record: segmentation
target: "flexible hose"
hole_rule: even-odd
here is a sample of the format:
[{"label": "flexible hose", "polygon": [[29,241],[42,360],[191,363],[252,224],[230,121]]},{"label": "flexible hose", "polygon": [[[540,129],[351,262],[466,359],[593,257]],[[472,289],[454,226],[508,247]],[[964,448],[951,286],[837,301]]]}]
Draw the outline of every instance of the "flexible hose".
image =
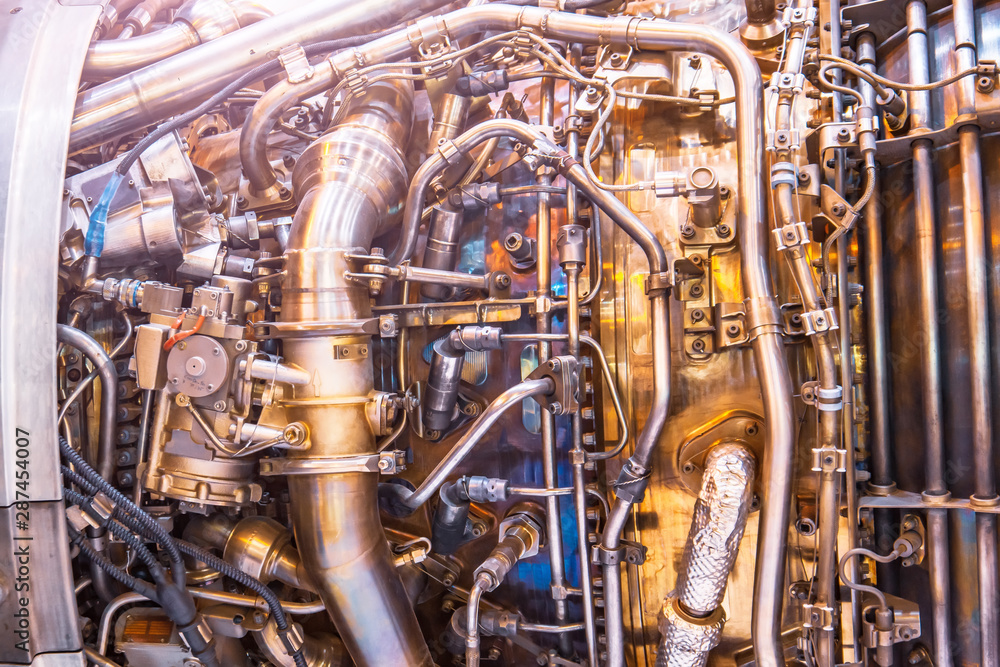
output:
[{"label": "flexible hose", "polygon": [[[204,549],[195,545],[182,540],[176,540],[178,548],[184,553],[204,563],[209,567],[232,579],[241,585],[252,590],[266,601],[277,626],[279,633],[286,633],[290,628],[285,612],[277,595],[269,588],[260,581]],[[291,656],[295,662],[296,667],[308,667],[300,646]]]}]

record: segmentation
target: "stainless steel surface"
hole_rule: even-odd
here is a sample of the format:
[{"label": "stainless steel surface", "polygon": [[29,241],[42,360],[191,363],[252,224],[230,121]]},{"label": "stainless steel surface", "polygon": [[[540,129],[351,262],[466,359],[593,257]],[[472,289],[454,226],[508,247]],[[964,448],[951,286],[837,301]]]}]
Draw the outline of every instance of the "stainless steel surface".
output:
[{"label": "stainless steel surface", "polygon": [[[838,0],[506,4],[319,0],[65,0],[0,6],[5,124],[0,146],[9,156],[0,239],[0,394],[8,520],[0,577],[1,634],[18,640],[19,521],[32,531],[32,598],[26,602],[34,645],[20,663],[164,665],[185,662],[180,633],[198,645],[213,639],[219,664],[331,665],[710,666],[997,664],[996,477],[992,435],[1000,353],[1000,286],[989,264],[998,253],[1000,85],[1000,1]],[[57,433],[94,463],[59,471],[53,445]],[[204,620],[182,628],[136,625],[164,611]],[[229,83],[264,62],[271,73],[241,90]],[[43,345],[53,323],[84,347]],[[179,538],[213,552],[181,562]],[[327,57],[303,45],[348,36]],[[88,355],[103,365],[105,392],[97,390]],[[162,583],[159,563],[170,563],[174,589]],[[186,115],[225,86],[226,95]]]}]

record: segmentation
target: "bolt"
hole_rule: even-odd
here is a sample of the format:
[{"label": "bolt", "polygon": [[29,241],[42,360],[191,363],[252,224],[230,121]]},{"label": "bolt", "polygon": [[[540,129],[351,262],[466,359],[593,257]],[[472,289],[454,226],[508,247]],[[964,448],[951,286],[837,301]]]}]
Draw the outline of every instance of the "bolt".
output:
[{"label": "bolt", "polygon": [[215,402],[213,406],[216,411],[223,411],[226,409],[227,405],[226,401],[222,400]]},{"label": "bolt", "polygon": [[600,98],[600,94],[597,88],[589,85],[585,92],[585,97],[588,102],[592,103],[596,103]]},{"label": "bolt", "polygon": [[728,336],[734,338],[740,336],[740,328],[738,324],[733,323],[728,326],[726,331]]},{"label": "bolt", "polygon": [[840,217],[844,215],[846,211],[846,207],[843,203],[837,202],[831,207],[831,211],[836,217]]},{"label": "bolt", "polygon": [[377,464],[378,469],[384,471],[391,467],[391,461],[386,458],[380,458]]},{"label": "bolt", "polygon": [[501,290],[505,290],[509,288],[511,284],[511,279],[509,275],[501,272],[497,274],[494,280],[494,283],[497,288]]},{"label": "bolt", "polygon": [[696,352],[700,353],[705,351],[705,344],[704,340],[699,338],[692,342],[692,349]]},{"label": "bolt", "polygon": [[291,197],[291,191],[287,187],[283,186],[279,190],[279,196],[282,200],[286,200]]},{"label": "bolt", "polygon": [[731,232],[731,228],[727,224],[723,223],[723,224],[718,225],[716,229],[717,233],[720,237],[724,238],[729,236]]},{"label": "bolt", "polygon": [[236,201],[238,209],[245,209],[248,204],[247,199],[243,196],[239,194]]},{"label": "bolt", "polygon": [[610,61],[613,66],[619,66],[622,62],[622,58],[621,54],[617,53],[613,53],[610,57]]},{"label": "bolt", "polygon": [[689,462],[684,462],[682,469],[685,474],[691,474],[695,471],[695,466]]},{"label": "bolt", "polygon": [[694,237],[695,233],[694,226],[689,223],[685,223],[685,224],[681,226],[680,231],[681,236],[688,239]]},{"label": "bolt", "polygon": [[746,426],[745,431],[746,435],[751,436],[755,436],[759,431],[758,427],[756,423],[752,423]]},{"label": "bolt", "polygon": [[783,144],[787,142],[788,138],[788,137],[787,133],[783,132],[779,132],[776,136],[776,141],[777,139],[778,143]]},{"label": "bolt", "polygon": [[563,410],[561,403],[557,401],[550,402],[549,408],[552,413],[558,415],[562,414]]},{"label": "bolt", "polygon": [[450,572],[442,577],[442,583],[446,586],[450,587],[454,584],[455,580],[454,576]]},{"label": "bolt", "polygon": [[811,177],[809,173],[805,171],[800,171],[798,174],[798,180],[800,184],[806,185],[811,182]]},{"label": "bolt", "polygon": [[699,322],[703,320],[705,316],[704,317],[704,312],[700,309],[695,309],[691,311],[691,318],[692,322]]},{"label": "bolt", "polygon": [[290,169],[294,166],[295,162],[295,158],[290,155],[285,155],[283,158],[283,164],[286,168]]},{"label": "bolt", "polygon": [[248,345],[246,341],[241,340],[236,342],[235,346],[236,352],[242,352],[247,349]]},{"label": "bolt", "polygon": [[850,139],[850,131],[846,128],[841,128],[838,133],[837,136],[838,141],[842,143],[847,143]]},{"label": "bolt", "polygon": [[696,283],[690,287],[690,295],[694,298],[698,298],[702,296],[704,292],[704,289],[700,283]]}]

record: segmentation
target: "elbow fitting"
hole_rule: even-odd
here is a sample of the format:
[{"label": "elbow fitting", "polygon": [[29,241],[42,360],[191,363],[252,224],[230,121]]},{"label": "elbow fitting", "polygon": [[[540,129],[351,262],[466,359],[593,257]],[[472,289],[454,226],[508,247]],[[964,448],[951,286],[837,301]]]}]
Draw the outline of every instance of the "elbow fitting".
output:
[{"label": "elbow fitting", "polygon": [[423,405],[423,422],[426,429],[442,431],[448,428],[452,422],[455,410],[465,355],[467,351],[499,349],[501,345],[501,330],[496,327],[460,327],[434,343],[430,370]]},{"label": "elbow fitting", "polygon": [[475,477],[463,477],[452,483],[443,485],[439,492],[439,501],[432,526],[432,541],[435,551],[444,555],[453,554],[466,539],[467,521],[471,502],[495,502],[508,499],[509,484],[507,480],[477,476]]}]

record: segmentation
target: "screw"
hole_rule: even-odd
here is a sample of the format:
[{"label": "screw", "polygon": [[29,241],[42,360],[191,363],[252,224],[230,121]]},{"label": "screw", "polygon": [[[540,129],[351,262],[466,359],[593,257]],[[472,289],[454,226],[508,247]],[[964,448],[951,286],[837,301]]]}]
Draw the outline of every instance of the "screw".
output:
[{"label": "screw", "polygon": [[683,238],[691,238],[695,235],[695,231],[694,226],[689,223],[686,223],[680,227],[680,233]]},{"label": "screw", "polygon": [[610,57],[611,64],[615,66],[619,66],[622,62],[622,58],[621,54],[617,53],[613,53]]},{"label": "screw", "polygon": [[550,402],[549,408],[553,414],[559,415],[562,414],[563,410],[561,403],[557,401]]},{"label": "screw", "polygon": [[236,352],[242,352],[247,349],[248,345],[246,341],[241,340],[236,342],[235,346]]},{"label": "screw", "polygon": [[295,163],[295,158],[290,155],[285,155],[283,158],[283,165],[287,168],[292,168]]},{"label": "screw", "polygon": [[738,337],[740,333],[740,329],[739,325],[734,323],[727,326],[727,335],[733,338]]},{"label": "screw", "polygon": [[495,286],[499,289],[504,290],[509,288],[511,284],[511,279],[509,275],[501,272],[497,274],[494,280]]},{"label": "screw", "polygon": [[746,426],[745,431],[746,435],[751,436],[755,436],[759,431],[758,427],[756,423],[752,423]]},{"label": "screw", "polygon": [[698,298],[702,296],[704,292],[704,289],[701,284],[696,283],[690,287],[690,295],[695,298]]},{"label": "screw", "polygon": [[831,211],[835,216],[839,217],[843,216],[846,211],[845,204],[837,202],[831,207]]},{"label": "screw", "polygon": [[719,236],[724,238],[729,236],[731,232],[731,228],[727,224],[723,223],[723,224],[718,225],[716,229]]},{"label": "screw", "polygon": [[242,209],[246,208],[248,203],[246,198],[241,195],[237,197],[236,201],[238,209]]},{"label": "screw", "polygon": [[781,144],[787,143],[788,137],[787,133],[783,132],[779,132],[776,136],[777,141]]},{"label": "screw", "polygon": [[384,471],[390,468],[391,462],[386,458],[380,458],[377,464],[378,469]]},{"label": "screw", "polygon": [[700,309],[695,309],[691,311],[691,318],[692,322],[701,322],[704,318],[704,312]]},{"label": "screw", "polygon": [[705,344],[704,340],[699,338],[692,342],[692,349],[696,352],[700,352],[698,353],[704,352],[705,348]]},{"label": "screw", "polygon": [[847,143],[850,139],[850,132],[847,128],[843,128],[838,131],[837,137],[838,141],[842,143]]},{"label": "screw", "polygon": [[798,172],[798,179],[801,184],[805,185],[811,182],[811,177],[809,173],[804,171]]},{"label": "screw", "polygon": [[695,471],[695,466],[689,462],[684,462],[682,469],[685,474],[691,474]]},{"label": "screw", "polygon": [[283,186],[279,189],[279,196],[283,201],[291,197],[291,191],[287,187]]},{"label": "screw", "polygon": [[224,401],[220,400],[220,401],[215,402],[214,406],[213,406],[216,411],[223,411],[226,409],[227,405],[226,401]]}]

